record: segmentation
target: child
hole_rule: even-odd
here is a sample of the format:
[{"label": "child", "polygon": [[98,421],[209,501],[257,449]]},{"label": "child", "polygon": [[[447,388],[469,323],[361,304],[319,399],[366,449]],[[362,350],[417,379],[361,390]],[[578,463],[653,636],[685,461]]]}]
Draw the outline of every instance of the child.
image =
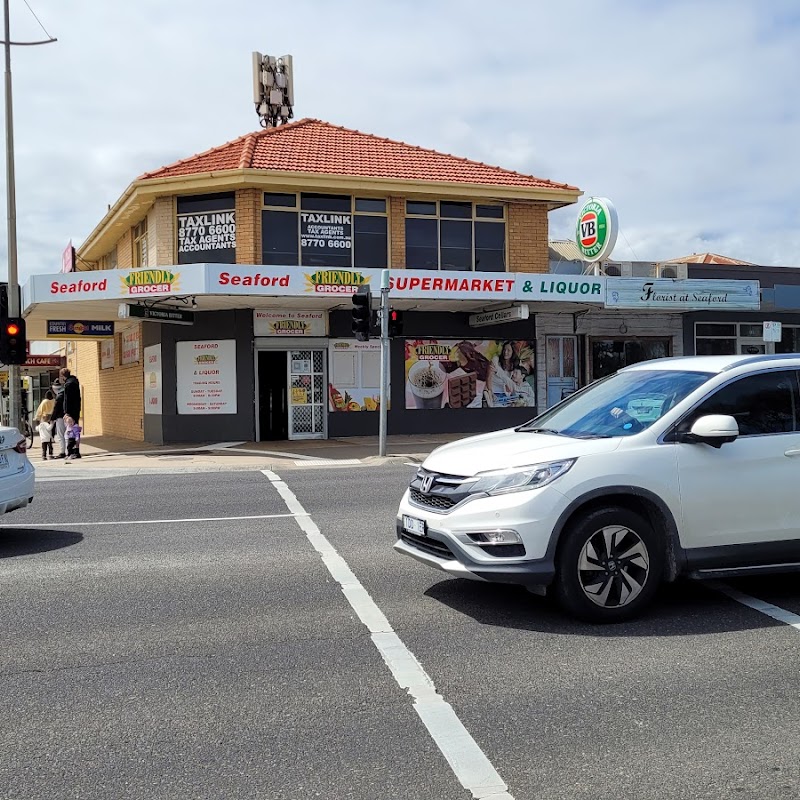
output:
[{"label": "child", "polygon": [[525,375],[523,371],[520,367],[516,367],[512,372],[511,376],[514,384],[518,400],[523,401],[518,404],[528,407],[535,407],[535,394],[533,386],[525,380]]},{"label": "child", "polygon": [[37,429],[40,437],[42,449],[42,459],[47,460],[49,454],[50,459],[54,459],[53,452],[53,437],[51,429],[51,424],[49,419],[40,421]]},{"label": "child", "polygon": [[71,416],[65,414],[64,420],[67,444],[67,460],[80,459],[81,457],[79,449],[80,441],[80,437],[82,429]]}]

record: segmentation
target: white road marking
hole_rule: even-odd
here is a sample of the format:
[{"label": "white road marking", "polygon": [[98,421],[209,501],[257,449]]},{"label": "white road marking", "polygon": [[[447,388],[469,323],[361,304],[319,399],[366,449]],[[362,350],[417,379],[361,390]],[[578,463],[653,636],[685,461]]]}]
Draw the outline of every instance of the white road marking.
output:
[{"label": "white road marking", "polygon": [[791,612],[769,603],[743,593],[723,583],[709,580],[708,585],[732,599],[778,621],[800,630],[800,615]]},{"label": "white road marking", "polygon": [[52,528],[119,525],[143,525],[173,523],[188,523],[245,520],[274,519],[284,518],[291,519],[298,515],[290,513],[291,514],[279,514],[197,518],[114,521],[72,522],[11,524],[0,524],[0,528],[16,529],[21,528]]},{"label": "white road marking", "polygon": [[433,682],[412,653],[393,630],[383,613],[351,570],[349,566],[325,537],[293,493],[277,474],[268,469],[263,472],[280,495],[333,577],[340,585],[343,593],[355,612],[370,632],[372,640],[400,687],[406,689],[414,700],[413,707],[447,761],[459,782],[477,798],[484,800],[513,800],[506,785],[478,744],[464,726],[453,709],[436,690]]}]

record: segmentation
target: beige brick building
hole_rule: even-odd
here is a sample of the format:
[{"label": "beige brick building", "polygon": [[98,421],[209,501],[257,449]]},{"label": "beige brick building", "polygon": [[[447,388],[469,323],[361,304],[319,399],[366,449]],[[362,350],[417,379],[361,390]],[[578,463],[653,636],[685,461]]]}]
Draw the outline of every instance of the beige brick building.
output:
[{"label": "beige brick building", "polygon": [[[319,281],[375,281],[382,268],[422,275],[419,285],[447,287],[418,302],[410,296],[392,304],[405,314],[405,338],[454,340],[471,336],[486,342],[514,339],[518,350],[534,339],[533,322],[470,333],[464,313],[486,307],[481,292],[506,291],[501,275],[548,272],[548,211],[576,202],[581,191],[570,186],[312,120],[303,121],[261,131],[140,176],[124,192],[78,250],[80,275],[70,275],[57,289],[42,287],[36,302],[44,309],[48,300],[74,303],[69,319],[112,319],[121,300],[195,312],[195,325],[179,326],[130,319],[116,320],[114,339],[77,338],[67,344],[67,363],[83,382],[85,435],[101,434],[156,441],[201,441],[216,438],[280,438],[281,434],[302,436],[305,431],[292,428],[292,418],[311,435],[371,432],[378,415],[335,414],[333,370],[340,372],[351,399],[373,380],[374,356],[367,353],[344,357],[351,341],[349,296],[342,297],[341,285],[319,285]],[[205,415],[183,397],[182,373],[187,342],[235,341],[236,369],[224,379],[236,382],[222,393],[237,400]],[[402,338],[393,342],[395,392],[391,398],[396,431],[431,429],[430,412],[410,409]],[[260,323],[259,308],[269,319],[285,311],[287,326],[308,314],[325,316],[308,327],[313,348],[289,336],[276,351],[277,337]],[[146,413],[146,398],[152,381],[163,380],[158,401],[158,413]],[[275,422],[263,408],[285,403],[289,422]],[[477,415],[444,425],[481,428]],[[295,284],[304,268],[305,287],[289,293],[280,281]],[[149,372],[144,360],[158,352],[159,371]],[[367,412],[375,404],[364,397],[349,404]],[[287,380],[277,378],[282,355],[287,359]],[[251,293],[241,293],[246,280],[260,281]],[[88,288],[95,270],[105,288]],[[280,395],[264,391],[277,381]],[[458,292],[475,301],[467,309]],[[432,281],[437,276],[450,276],[448,284]],[[338,360],[331,348],[342,339]],[[301,362],[306,375],[290,371]],[[316,384],[328,385],[321,399]],[[510,290],[496,300],[513,299]],[[526,365],[533,382],[533,360]],[[41,319],[34,308],[31,325]],[[301,396],[314,402],[293,404]]]}]

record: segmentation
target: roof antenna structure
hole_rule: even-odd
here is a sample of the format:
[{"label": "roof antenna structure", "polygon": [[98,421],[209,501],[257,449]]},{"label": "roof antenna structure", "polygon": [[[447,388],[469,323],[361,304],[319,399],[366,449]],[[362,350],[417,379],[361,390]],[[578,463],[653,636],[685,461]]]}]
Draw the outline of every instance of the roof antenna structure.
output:
[{"label": "roof antenna structure", "polygon": [[253,76],[254,104],[262,127],[269,128],[284,124],[293,118],[293,67],[291,54],[276,57],[253,52],[252,56],[253,68]]}]

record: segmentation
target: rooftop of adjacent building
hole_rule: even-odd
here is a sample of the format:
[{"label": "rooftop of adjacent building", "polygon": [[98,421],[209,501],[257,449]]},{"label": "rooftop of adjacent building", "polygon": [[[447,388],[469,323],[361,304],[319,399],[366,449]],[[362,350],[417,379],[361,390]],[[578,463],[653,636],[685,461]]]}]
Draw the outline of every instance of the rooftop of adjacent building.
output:
[{"label": "rooftop of adjacent building", "polygon": [[[758,266],[752,262],[713,253],[707,252],[705,253],[695,254],[658,261],[661,264],[673,263],[678,264],[699,264],[732,266],[736,265],[747,266]],[[549,240],[550,259],[554,261],[583,261],[583,257],[576,243],[572,240]],[[607,263],[621,264],[623,260],[608,258]]]}]

